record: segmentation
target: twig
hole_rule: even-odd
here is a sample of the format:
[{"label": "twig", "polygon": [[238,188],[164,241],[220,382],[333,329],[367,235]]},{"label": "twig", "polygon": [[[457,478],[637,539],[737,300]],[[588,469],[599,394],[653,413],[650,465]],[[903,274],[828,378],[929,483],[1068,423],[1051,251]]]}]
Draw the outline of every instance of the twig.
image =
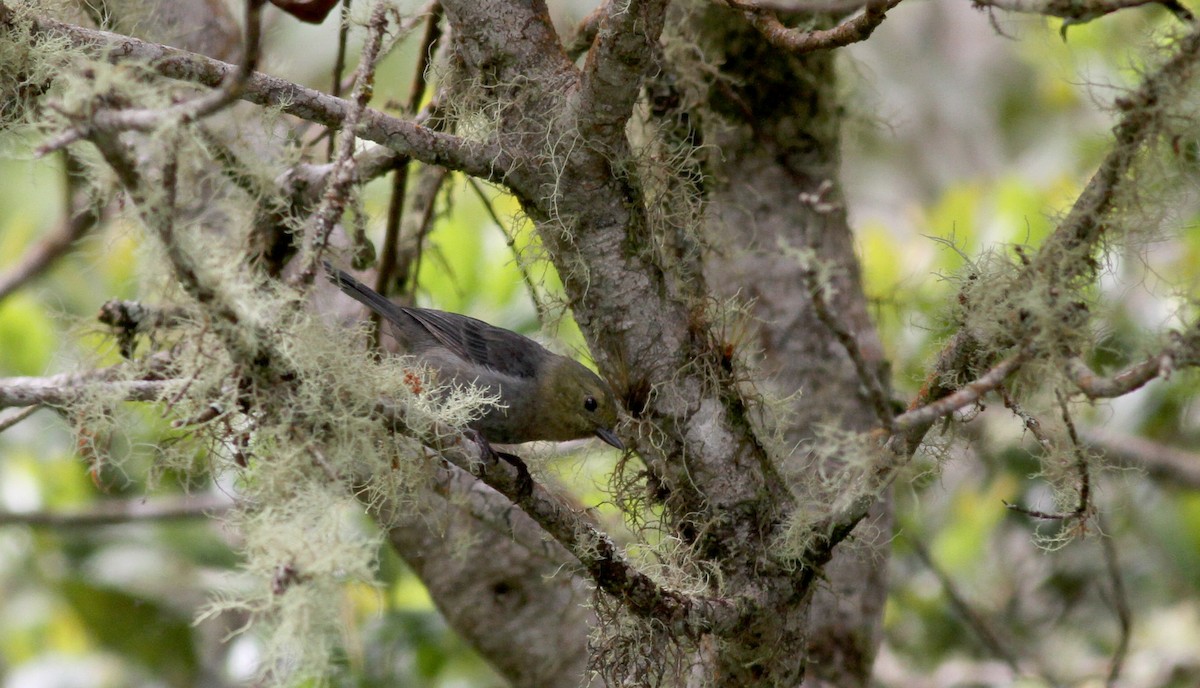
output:
[{"label": "twig", "polygon": [[1003,385],[997,389],[1006,408],[1019,418],[1045,452],[1053,452],[1055,448],[1054,443],[1044,431],[1039,420],[1033,415],[1028,412],[1015,400]]},{"label": "twig", "polygon": [[933,559],[925,544],[915,536],[910,536],[908,539],[918,557],[940,582],[950,602],[951,606],[989,652],[1006,663],[1017,677],[1023,673],[1016,653],[1000,638],[982,616],[977,613],[966,600],[953,580]]},{"label": "twig", "polygon": [[406,292],[410,293],[415,290],[416,276],[419,270],[419,264],[424,254],[424,241],[432,229],[438,195],[450,173],[442,167],[421,166],[417,172],[416,187],[411,196],[412,206],[408,209],[402,225],[401,236],[404,246],[398,245],[393,282],[404,284],[409,287]]},{"label": "twig", "polygon": [[855,336],[832,311],[826,298],[826,286],[819,278],[816,270],[810,267],[802,272],[817,317],[830,331],[851,359],[860,382],[866,390],[877,419],[889,434],[895,433],[894,416],[885,386],[878,373],[870,368]]},{"label": "twig", "polygon": [[376,64],[384,33],[387,31],[389,6],[384,3],[376,3],[369,23],[367,36],[355,74],[355,85],[351,97],[352,106],[342,123],[342,130],[337,149],[337,156],[327,182],[321,203],[309,222],[307,247],[309,255],[304,269],[297,279],[309,285],[315,276],[330,235],[337,221],[343,213],[353,182],[354,151],[357,125],[372,96]]},{"label": "twig", "polygon": [[432,59],[433,53],[441,39],[442,34],[441,21],[443,14],[441,3],[435,0],[426,7],[426,26],[419,48],[417,63],[414,68],[414,79],[410,89],[407,106],[407,113],[412,114],[417,114],[428,88],[427,72]]},{"label": "twig", "polygon": [[35,278],[62,256],[81,238],[100,222],[103,216],[102,212],[90,206],[87,198],[79,190],[80,165],[70,153],[64,151],[65,190],[65,220],[57,230],[32,247],[7,274],[0,275],[0,301],[25,284]]},{"label": "twig", "polygon": [[[1112,587],[1112,594],[1119,627],[1119,635],[1118,642],[1111,659],[1106,684],[1109,688],[1115,687],[1122,671],[1129,645],[1132,623],[1132,615],[1113,539],[1110,535],[1104,534],[1101,538],[1106,568]],[[1103,521],[1099,527],[1104,530]]]},{"label": "twig", "polygon": [[[343,90],[342,78],[344,73],[348,40],[351,0],[342,0],[335,60],[332,72],[331,87],[331,94],[335,97],[341,97]],[[326,156],[328,160],[333,161],[335,149],[335,138],[330,134],[328,141]]]},{"label": "twig", "polygon": [[[461,171],[490,181],[501,182],[516,165],[514,158],[495,143],[470,141],[369,109],[362,112],[357,131],[359,137],[385,146],[395,153],[410,155],[415,159]],[[108,60],[141,62],[162,76],[216,88],[239,67],[215,59],[126,36],[76,26],[44,17],[37,17],[28,26],[33,39],[51,37]],[[291,115],[326,126],[339,126],[352,106],[345,101],[282,79],[254,72],[245,85],[241,98],[249,102],[274,108]],[[0,32],[10,32],[13,24],[12,11],[0,0]],[[390,169],[390,158],[383,169]]]},{"label": "twig", "polygon": [[[386,294],[392,293],[390,287],[396,273],[398,245],[410,171],[409,158],[398,158],[396,162],[384,236],[375,288],[379,293]],[[414,69],[414,79],[407,103],[407,112],[416,113],[425,95],[428,84],[426,74],[432,54],[441,36],[441,26],[442,10],[440,2],[433,2],[429,8],[425,31],[420,45],[417,64]],[[372,320],[375,324],[373,336],[378,338],[378,315],[373,313]]]},{"label": "twig", "polygon": [[[1004,502],[1007,508],[1033,518],[1045,520],[1078,520],[1082,526],[1092,512],[1090,472],[1086,455],[1081,445],[1067,406],[1066,397],[1056,389],[1056,395],[1060,408],[1064,425],[1067,430],[1079,477],[1079,502],[1071,512],[1043,512]],[[1003,386],[1000,391],[1006,407],[1021,419],[1047,454],[1057,451],[1056,443],[1044,432],[1040,423],[1035,416],[1025,411]]]},{"label": "twig", "polygon": [[[170,120],[185,124],[210,116],[230,105],[242,97],[250,78],[257,66],[261,43],[261,11],[267,0],[246,0],[245,24],[246,28],[242,58],[238,67],[218,89],[198,98],[163,109],[127,109],[121,110],[101,109],[88,114],[86,121],[38,148],[34,154],[41,156],[82,139],[91,138],[98,131],[113,133],[128,130],[151,132]],[[0,10],[0,24],[4,13]]]},{"label": "twig", "polygon": [[[409,175],[410,161],[405,158],[398,158],[394,169],[387,213],[385,232],[381,248],[379,264],[375,282],[375,291],[388,296],[392,293],[391,285],[395,278],[400,230],[405,205]],[[379,318],[373,311],[372,316],[374,334],[373,338],[377,339]]]},{"label": "twig", "polygon": [[138,522],[204,518],[219,514],[233,507],[233,502],[226,496],[211,495],[202,497],[195,497],[123,500],[100,500],[86,510],[60,513],[40,511],[36,512],[0,512],[0,525],[19,525],[64,528],[103,526]]},{"label": "twig", "polygon": [[40,410],[40,405],[31,405],[24,408],[0,416],[0,432],[3,432],[24,420]]},{"label": "twig", "polygon": [[493,207],[491,200],[487,197],[478,181],[472,178],[467,178],[467,182],[479,199],[492,220],[505,237],[506,243],[512,254],[514,262],[520,273],[536,311],[539,322],[544,324],[548,318],[546,307],[538,297],[536,287],[530,274],[515,245],[515,236],[508,231]]},{"label": "twig", "polygon": [[1151,4],[1161,4],[1183,21],[1190,22],[1193,18],[1191,12],[1176,0],[972,0],[972,4],[977,8],[995,8],[1013,12],[1044,15],[1062,18],[1078,23],[1089,21],[1120,10]]},{"label": "twig", "polygon": [[980,377],[949,394],[924,406],[906,412],[893,419],[897,433],[928,426],[940,418],[977,401],[986,393],[999,387],[1005,379],[1024,363],[1028,354],[1023,350],[997,364]]},{"label": "twig", "polygon": [[753,5],[735,0],[726,0],[726,4],[742,11],[744,17],[774,46],[798,54],[841,47],[867,39],[885,18],[887,11],[899,4],[900,0],[868,0],[863,13],[855,16],[830,29],[822,30],[803,30],[787,27],[774,13]]},{"label": "twig", "polygon": [[1169,347],[1161,353],[1140,363],[1135,364],[1113,375],[1106,377],[1101,376],[1090,368],[1078,357],[1071,357],[1066,363],[1066,372],[1076,386],[1090,399],[1118,397],[1136,390],[1158,377],[1168,378],[1175,365],[1175,347]]},{"label": "twig", "polygon": [[61,406],[97,391],[114,398],[122,398],[129,401],[148,401],[157,399],[167,387],[168,381],[155,379],[125,380],[120,378],[128,371],[122,365],[80,373],[66,373],[45,377],[24,377],[0,378],[0,408],[42,405]]},{"label": "twig", "polygon": [[1067,430],[1072,452],[1075,456],[1079,483],[1079,503],[1072,516],[1082,519],[1086,519],[1093,507],[1091,500],[1091,483],[1089,465],[1086,454],[1079,440],[1075,425],[1070,413],[1066,397],[1060,390],[1056,390],[1056,397],[1059,404],[1062,420]]}]

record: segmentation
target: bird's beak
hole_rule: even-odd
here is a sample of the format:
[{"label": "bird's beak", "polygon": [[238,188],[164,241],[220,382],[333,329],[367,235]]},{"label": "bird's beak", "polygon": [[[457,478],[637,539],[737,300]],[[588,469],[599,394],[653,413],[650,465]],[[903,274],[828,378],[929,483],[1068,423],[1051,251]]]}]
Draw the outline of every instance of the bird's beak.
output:
[{"label": "bird's beak", "polygon": [[619,450],[624,451],[625,448],[623,444],[613,431],[605,428],[599,428],[595,431],[595,435],[603,441]]}]

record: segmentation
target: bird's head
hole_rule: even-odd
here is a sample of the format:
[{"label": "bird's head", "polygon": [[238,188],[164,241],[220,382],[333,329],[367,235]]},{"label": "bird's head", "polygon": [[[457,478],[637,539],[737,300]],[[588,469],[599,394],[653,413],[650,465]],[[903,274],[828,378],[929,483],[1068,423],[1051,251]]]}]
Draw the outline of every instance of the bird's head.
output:
[{"label": "bird's head", "polygon": [[556,356],[546,363],[547,370],[539,373],[539,397],[543,412],[537,415],[544,426],[538,429],[539,434],[555,442],[594,436],[619,449],[625,449],[613,430],[618,422],[618,411],[616,401],[608,385],[594,373],[576,361],[565,357]]}]

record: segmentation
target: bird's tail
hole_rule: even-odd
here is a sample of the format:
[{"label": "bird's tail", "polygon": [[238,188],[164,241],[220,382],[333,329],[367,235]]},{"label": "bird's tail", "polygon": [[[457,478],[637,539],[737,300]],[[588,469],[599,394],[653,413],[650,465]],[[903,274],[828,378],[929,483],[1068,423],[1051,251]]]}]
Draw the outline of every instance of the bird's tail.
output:
[{"label": "bird's tail", "polygon": [[345,293],[356,300],[390,321],[395,322],[403,316],[403,310],[380,294],[344,271],[336,268],[327,261],[323,262],[328,278]]}]

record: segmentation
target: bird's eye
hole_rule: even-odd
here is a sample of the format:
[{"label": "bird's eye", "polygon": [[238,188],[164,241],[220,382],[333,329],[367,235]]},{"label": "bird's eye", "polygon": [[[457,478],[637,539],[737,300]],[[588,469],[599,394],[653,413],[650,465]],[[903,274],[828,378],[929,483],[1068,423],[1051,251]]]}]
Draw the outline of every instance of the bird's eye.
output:
[{"label": "bird's eye", "polygon": [[585,409],[590,412],[594,412],[598,408],[598,404],[595,398],[591,396],[585,397],[584,405]]}]

